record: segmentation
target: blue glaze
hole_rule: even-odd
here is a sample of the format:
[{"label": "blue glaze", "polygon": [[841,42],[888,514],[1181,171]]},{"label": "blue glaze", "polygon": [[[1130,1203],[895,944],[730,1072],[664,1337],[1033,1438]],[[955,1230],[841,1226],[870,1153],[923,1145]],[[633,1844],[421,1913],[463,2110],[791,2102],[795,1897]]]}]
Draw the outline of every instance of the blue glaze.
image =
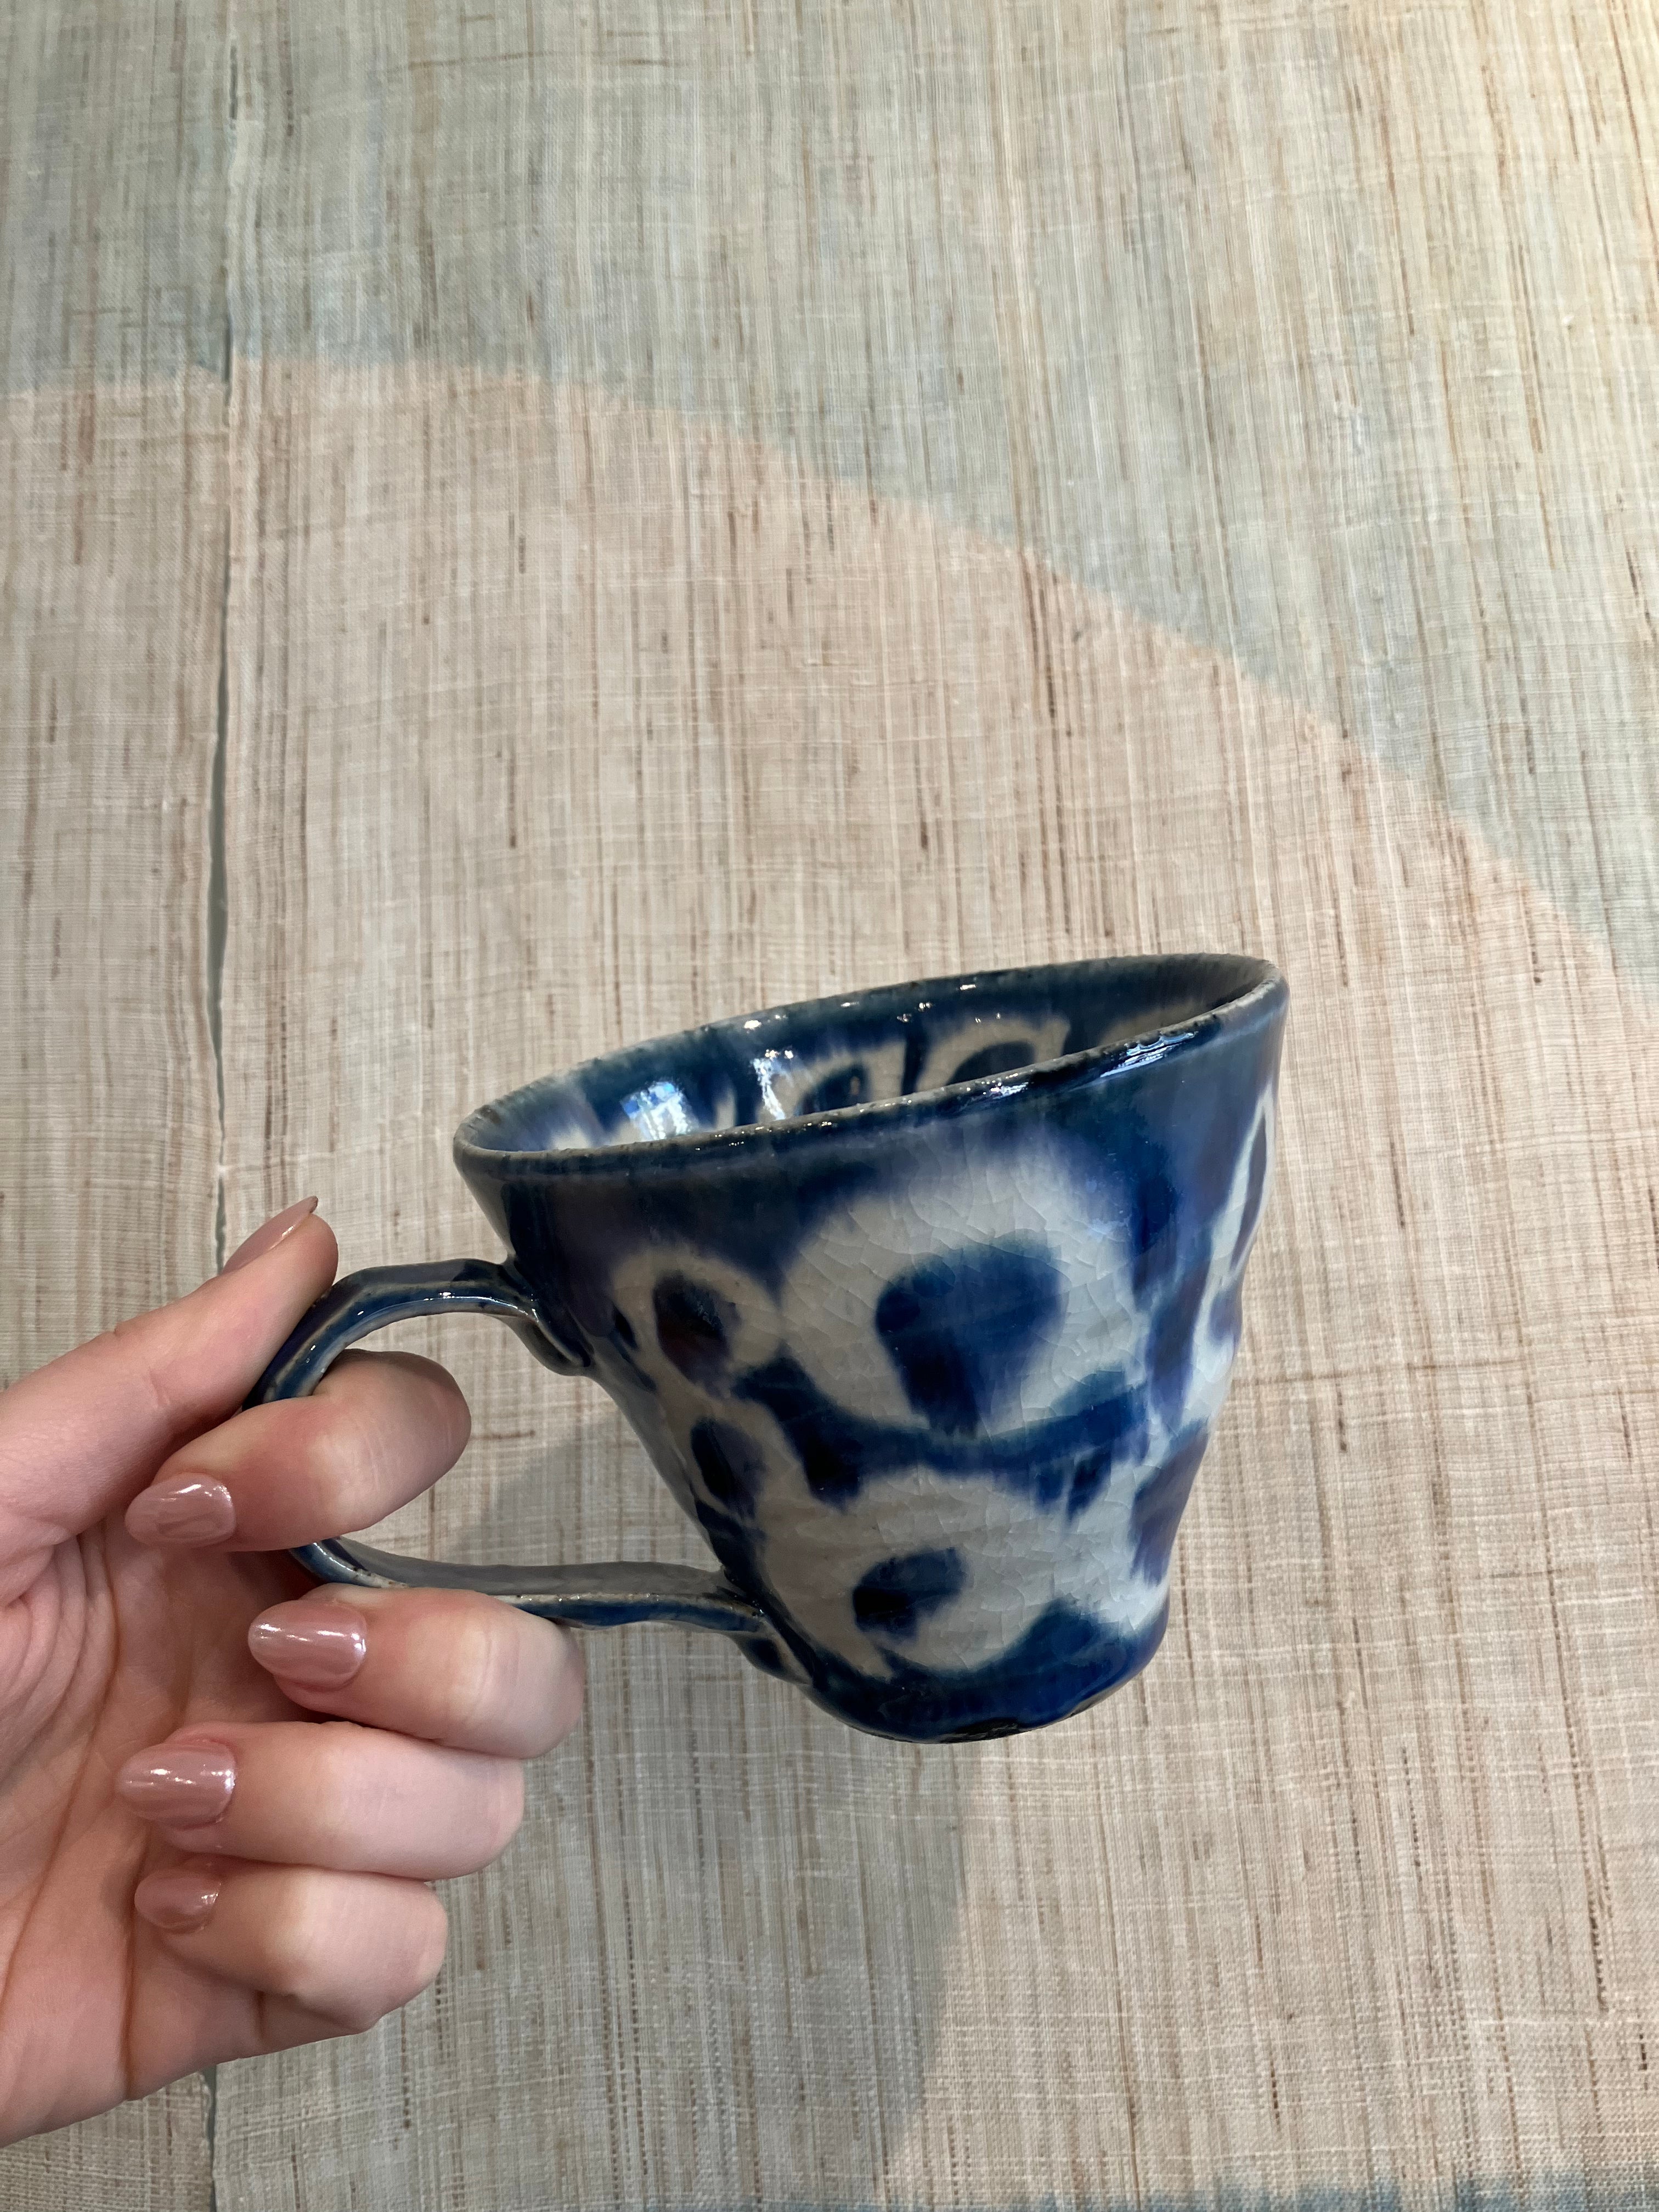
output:
[{"label": "blue glaze", "polygon": [[969,1577],[960,1553],[954,1549],[917,1553],[881,1562],[868,1571],[852,1592],[854,1618],[867,1631],[902,1644],[914,1640],[926,1615],[962,1595]]},{"label": "blue glaze", "polygon": [[650,1567],[459,1570],[331,1542],[297,1555],[329,1579],[473,1585],[581,1626],[658,1619],[727,1632],[754,1662],[861,1728],[922,1741],[1002,1734],[1065,1717],[1139,1672],[1164,1634],[1175,1532],[1224,1394],[1238,1336],[1243,1273],[1270,1178],[1285,983],[1265,963],[1217,956],[1089,963],[946,979],[765,1012],[608,1056],[483,1108],[457,1134],[456,1161],[513,1257],[365,1273],[336,1286],[274,1362],[252,1401],[303,1393],[345,1345],[393,1317],[447,1310],[493,1313],[560,1372],[587,1372],[618,1401],[714,1553],[719,1571]]},{"label": "blue glaze", "polygon": [[914,1409],[935,1430],[979,1434],[993,1412],[1014,1392],[1038,1344],[1054,1329],[1060,1317],[1062,1285],[1044,1250],[992,1243],[937,1255],[888,1283],[875,1310],[875,1324]]}]

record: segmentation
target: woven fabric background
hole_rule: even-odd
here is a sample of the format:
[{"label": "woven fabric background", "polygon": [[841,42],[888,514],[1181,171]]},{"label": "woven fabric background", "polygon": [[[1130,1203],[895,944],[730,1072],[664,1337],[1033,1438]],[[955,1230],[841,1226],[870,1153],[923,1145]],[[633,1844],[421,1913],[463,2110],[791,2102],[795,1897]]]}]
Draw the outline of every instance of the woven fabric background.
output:
[{"label": "woven fabric background", "polygon": [[[242,2066],[0,2157],[5,2212],[360,2212],[1231,2205],[1630,2208],[1659,2203],[1659,21],[1647,5],[1285,6],[1279,0],[571,7],[515,0],[15,0],[0,16],[0,1258],[5,1376],[200,1278],[269,1210],[316,1189],[350,1265],[492,1248],[447,1157],[466,1109],[558,1063],[701,1017],[933,969],[1116,950],[1243,947],[1277,959],[1292,984],[1279,1182],[1252,1270],[1244,1357],[1180,1542],[1171,1634],[1143,1680],[1075,1723],[1012,1743],[917,1751],[855,1737],[707,1640],[643,1631],[592,1638],[586,1729],[535,1775],[526,1828],[501,1867],[449,1891],[454,1941],[436,1991],[365,2039]],[[406,1334],[451,1361],[476,1403],[467,1462],[398,1533],[463,1556],[696,1556],[617,1415],[479,1329]]]}]

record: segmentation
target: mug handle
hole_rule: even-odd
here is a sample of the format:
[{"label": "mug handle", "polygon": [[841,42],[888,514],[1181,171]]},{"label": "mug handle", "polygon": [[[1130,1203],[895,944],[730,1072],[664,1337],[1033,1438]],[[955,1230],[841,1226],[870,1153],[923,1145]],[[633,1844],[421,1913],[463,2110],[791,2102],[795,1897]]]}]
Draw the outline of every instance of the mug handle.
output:
[{"label": "mug handle", "polygon": [[[767,1632],[761,1610],[720,1572],[665,1564],[618,1562],[583,1566],[460,1565],[396,1554],[341,1537],[296,1548],[292,1556],[320,1580],[370,1589],[428,1588],[465,1589],[492,1595],[543,1618],[586,1628],[658,1621],[744,1637]],[[308,1395],[340,1352],[357,1340],[394,1322],[434,1313],[480,1312],[503,1321],[540,1362],[562,1375],[580,1373],[592,1364],[584,1349],[566,1342],[544,1316],[529,1286],[510,1264],[470,1260],[366,1269],[342,1279],[312,1308],[246,1400],[249,1407]]]}]

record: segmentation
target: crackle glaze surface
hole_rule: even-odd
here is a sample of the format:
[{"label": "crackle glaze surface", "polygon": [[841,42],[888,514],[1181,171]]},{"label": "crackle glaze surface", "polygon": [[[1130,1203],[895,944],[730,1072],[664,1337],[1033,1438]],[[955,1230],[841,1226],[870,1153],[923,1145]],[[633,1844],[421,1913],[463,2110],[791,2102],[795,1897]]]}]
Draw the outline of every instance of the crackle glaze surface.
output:
[{"label": "crackle glaze surface", "polygon": [[457,1137],[458,1163],[506,1238],[550,1328],[617,1400],[735,1584],[759,1603],[774,1632],[741,1639],[749,1656],[860,1726],[916,1738],[993,1734],[1056,1720],[1136,1674],[1163,1635],[1174,1534],[1225,1390],[1239,1335],[1242,1279],[1270,1176],[1284,984],[1259,962],[1212,958],[1107,963],[961,978],[751,1017],[612,1056],[483,1109]]}]

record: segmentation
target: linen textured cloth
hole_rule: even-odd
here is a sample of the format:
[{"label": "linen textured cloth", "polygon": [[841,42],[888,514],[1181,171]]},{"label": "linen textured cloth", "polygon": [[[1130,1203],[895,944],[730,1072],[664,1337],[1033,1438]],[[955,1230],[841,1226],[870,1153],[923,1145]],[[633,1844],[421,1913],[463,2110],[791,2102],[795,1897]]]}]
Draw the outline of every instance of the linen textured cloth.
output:
[{"label": "linen textured cloth", "polygon": [[[1291,979],[1279,1175],[1248,1285],[1243,1355],[1178,1545],[1170,1638],[1139,1683],[1061,1729],[983,1747],[920,1750],[857,1737],[708,1640],[647,1630],[592,1637],[586,1728],[534,1775],[526,1830],[501,1867],[449,1890],[453,1942],[437,1990],[366,2038],[234,2068],[0,2158],[0,2207],[143,2212],[559,2212],[1231,2205],[1630,2208],[1659,2203],[1659,20],[1650,7],[1328,5],[606,0],[14,0],[0,16],[0,1258],[4,1376],[198,1279],[270,1210],[314,1189],[351,1266],[494,1249],[447,1159],[466,1109],[563,1062],[698,1018],[909,975],[1121,950],[1259,951]],[[454,1366],[476,1407],[464,1469],[390,1527],[452,1557],[700,1556],[616,1413],[481,1327],[398,1333]]]}]

